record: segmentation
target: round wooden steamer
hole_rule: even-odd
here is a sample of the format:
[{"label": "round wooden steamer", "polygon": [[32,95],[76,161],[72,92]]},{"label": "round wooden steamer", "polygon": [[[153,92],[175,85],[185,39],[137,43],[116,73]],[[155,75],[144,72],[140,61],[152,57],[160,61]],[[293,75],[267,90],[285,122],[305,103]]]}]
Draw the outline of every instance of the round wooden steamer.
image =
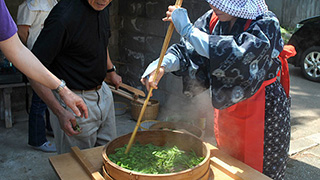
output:
[{"label": "round wooden steamer", "polygon": [[210,159],[210,153],[209,148],[205,145],[203,141],[195,136],[185,133],[177,131],[161,130],[152,130],[148,131],[138,131],[136,134],[134,144],[137,140],[142,144],[147,144],[152,143],[157,146],[163,146],[167,144],[170,146],[175,145],[180,149],[186,151],[190,151],[191,149],[199,156],[206,157],[201,163],[194,167],[178,172],[174,173],[162,174],[149,174],[141,173],[129,170],[121,167],[114,163],[108,158],[108,154],[114,154],[116,148],[124,147],[124,145],[128,143],[132,133],[127,134],[119,137],[109,142],[103,149],[102,153],[104,164],[105,169],[108,175],[112,178],[116,180],[137,180],[135,179],[144,180],[187,180],[196,180],[200,179],[203,180],[207,180],[209,176],[210,172],[210,165],[209,167]]},{"label": "round wooden steamer", "polygon": [[[212,175],[214,175],[213,172],[212,166],[210,164],[210,169],[208,169],[208,171],[200,178],[198,179],[201,180],[212,180],[214,176]],[[106,180],[114,180],[114,179],[110,177],[110,176],[106,171],[104,165],[102,166],[102,170],[103,178]]]}]

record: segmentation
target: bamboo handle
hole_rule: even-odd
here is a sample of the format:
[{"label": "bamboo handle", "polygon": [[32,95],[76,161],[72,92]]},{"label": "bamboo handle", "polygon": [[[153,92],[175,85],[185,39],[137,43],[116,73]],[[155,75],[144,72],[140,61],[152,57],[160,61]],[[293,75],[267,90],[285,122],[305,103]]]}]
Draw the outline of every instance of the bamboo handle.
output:
[{"label": "bamboo handle", "polygon": [[121,82],[120,87],[127,89],[129,91],[130,91],[136,95],[140,96],[145,97],[145,93],[144,92],[140,90],[135,88],[123,83],[122,84]]},{"label": "bamboo handle", "polygon": [[[155,82],[156,79],[163,60],[164,56],[166,52],[172,35],[174,28],[174,24],[171,22],[168,28],[167,32],[162,48],[158,64],[153,81]],[[152,86],[150,89],[143,105],[140,113],[134,130],[132,134],[125,152],[126,155],[129,151],[135,138],[135,136],[140,125],[141,120],[143,116],[148,103],[153,90]],[[176,0],[176,1],[175,5],[180,7],[182,4],[183,0]]]},{"label": "bamboo handle", "polygon": [[[135,94],[136,95],[140,96],[145,97],[145,93],[142,91],[126,84],[124,83],[120,83],[119,87],[121,87],[128,90],[129,91]],[[112,85],[111,81],[109,81],[106,77],[104,80],[108,85]]]}]

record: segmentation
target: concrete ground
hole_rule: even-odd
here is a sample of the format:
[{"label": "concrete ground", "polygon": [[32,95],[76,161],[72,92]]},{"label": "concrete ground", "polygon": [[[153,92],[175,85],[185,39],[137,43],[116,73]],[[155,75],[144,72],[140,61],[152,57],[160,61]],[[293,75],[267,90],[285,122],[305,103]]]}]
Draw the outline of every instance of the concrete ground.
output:
[{"label": "concrete ground", "polygon": [[[287,173],[285,177],[286,180],[299,180],[303,179],[312,180],[318,180],[320,176],[320,95],[319,93],[320,83],[311,82],[301,77],[299,69],[294,67],[290,66],[291,88],[292,103],[291,112],[292,132],[290,152],[290,159],[288,163]],[[4,121],[0,121],[0,180],[54,180],[59,179],[51,166],[49,162],[48,157],[57,155],[54,153],[46,153],[32,149],[27,143],[28,137],[28,129],[27,114],[24,112],[17,112],[13,114],[14,122],[13,128],[5,129]],[[131,119],[130,108],[125,115],[117,116],[117,124],[118,136],[132,132],[137,122]],[[48,136],[48,139],[53,141],[52,137]],[[213,142],[215,140],[209,139]]]},{"label": "concrete ground", "polygon": [[[35,150],[28,145],[28,123],[27,114],[23,112],[13,114],[14,122],[13,128],[7,130],[5,127],[4,121],[0,121],[0,180],[55,180],[59,179],[49,162],[49,157],[57,155],[56,153],[46,153],[41,151]],[[136,121],[130,119],[131,117],[129,112],[131,111],[127,110],[128,113],[120,116],[116,116],[117,122],[117,132],[119,136],[129,133],[133,131],[136,124]],[[47,136],[47,139],[53,142],[53,136]]]}]

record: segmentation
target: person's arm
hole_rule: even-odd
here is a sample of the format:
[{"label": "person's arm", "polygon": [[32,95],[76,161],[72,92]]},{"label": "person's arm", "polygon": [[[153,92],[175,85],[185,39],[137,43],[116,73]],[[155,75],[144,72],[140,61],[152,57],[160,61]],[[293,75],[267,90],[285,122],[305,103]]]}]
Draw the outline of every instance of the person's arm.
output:
[{"label": "person's arm", "polygon": [[61,129],[69,136],[76,135],[80,133],[80,132],[74,130],[72,127],[75,127],[77,123],[74,115],[59,103],[57,99],[54,96],[51,90],[37,82],[31,79],[29,79],[31,85],[34,90],[38,95],[40,97],[59,119]]},{"label": "person's arm", "polygon": [[[52,90],[56,89],[61,83],[61,80],[55,76],[46,68],[41,63],[31,52],[31,51],[24,46],[21,42],[16,32],[13,36],[6,40],[0,42],[0,49],[4,54],[13,64],[17,68],[23,73],[30,78],[42,84]],[[77,116],[83,116],[83,112],[87,119],[88,113],[87,107],[81,98],[75,94],[66,87],[59,92],[59,94],[66,104],[66,105],[72,109]]]},{"label": "person's arm", "polygon": [[22,43],[26,46],[27,46],[27,41],[28,39],[30,26],[28,25],[18,25],[17,28],[18,26],[18,30],[17,32],[19,36]]},{"label": "person's arm", "polygon": [[207,58],[209,58],[209,34],[206,33],[201,31],[197,28],[194,28],[192,23],[190,21],[187,12],[187,10],[183,8],[178,8],[174,6],[169,6],[167,11],[166,13],[167,17],[162,19],[164,20],[162,21],[169,21],[173,23],[177,32],[183,37],[187,39],[192,45],[198,54]]},{"label": "person's arm", "polygon": [[145,85],[147,90],[149,91],[150,87],[157,89],[157,85],[164,74],[165,73],[171,72],[179,70],[180,66],[178,57],[170,53],[169,53],[165,55],[162,62],[160,66],[159,73],[157,76],[157,78],[154,82],[155,71],[158,65],[160,59],[159,58],[150,63],[145,71],[141,77],[141,79],[140,80],[143,85]]},{"label": "person's arm", "polygon": [[29,33],[29,31],[32,25],[34,25],[39,17],[40,17],[38,11],[34,11],[30,10],[30,9],[27,4],[28,4],[26,0],[21,4],[19,5],[17,13],[17,17],[16,22],[18,30],[17,32],[20,39],[24,45],[28,47],[27,44],[28,39],[30,31]]},{"label": "person's arm", "polygon": [[[122,82],[122,80],[121,76],[120,76],[115,72],[117,71],[113,71],[111,72],[107,72],[106,78],[107,82],[111,82],[114,86],[115,84],[115,87],[117,90]],[[107,48],[107,70],[110,70],[115,67],[114,66],[109,55],[109,52]]]}]

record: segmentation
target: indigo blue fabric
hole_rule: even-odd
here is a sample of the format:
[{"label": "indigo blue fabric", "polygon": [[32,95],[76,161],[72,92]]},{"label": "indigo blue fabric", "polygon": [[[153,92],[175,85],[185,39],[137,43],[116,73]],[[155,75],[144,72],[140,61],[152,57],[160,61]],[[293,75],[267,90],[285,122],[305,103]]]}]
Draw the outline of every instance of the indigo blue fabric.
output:
[{"label": "indigo blue fabric", "polygon": [[46,116],[48,118],[45,120],[45,113],[47,109],[47,106],[33,90],[32,102],[29,115],[29,135],[28,144],[32,146],[40,146],[47,142],[46,135],[46,125],[48,130],[52,129],[51,128],[49,120],[49,116]]}]

